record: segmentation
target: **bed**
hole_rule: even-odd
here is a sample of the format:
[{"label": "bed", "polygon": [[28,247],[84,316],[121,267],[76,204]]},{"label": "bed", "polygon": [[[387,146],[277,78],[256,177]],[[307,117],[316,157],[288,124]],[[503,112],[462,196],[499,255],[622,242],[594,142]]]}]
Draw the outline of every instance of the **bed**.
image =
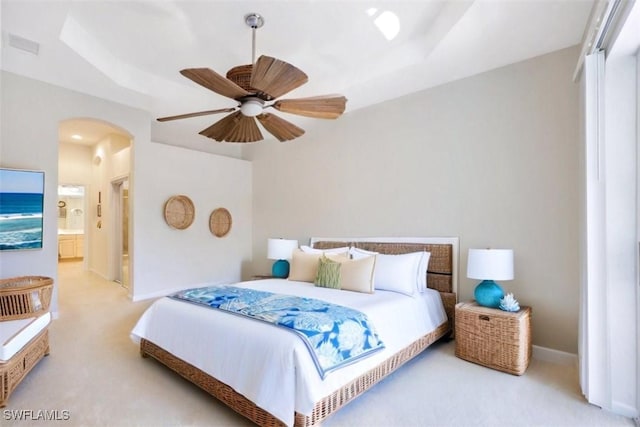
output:
[{"label": "bed", "polygon": [[377,253],[378,266],[389,255],[414,254],[426,251],[429,255],[424,289],[410,296],[394,291],[376,289],[372,294],[317,287],[307,281],[300,281],[292,263],[292,279],[270,279],[241,282],[232,286],[321,299],[361,310],[370,317],[386,347],[368,357],[335,370],[322,379],[315,369],[308,351],[295,334],[254,320],[168,298],[160,298],[143,314],[132,332],[132,339],[139,343],[142,357],[152,357],[203,389],[237,412],[259,425],[288,425],[305,426],[316,425],[421,352],[434,342],[452,333],[456,299],[458,238],[311,238],[310,245],[313,251],[329,251],[348,247],[352,258],[359,254]]}]

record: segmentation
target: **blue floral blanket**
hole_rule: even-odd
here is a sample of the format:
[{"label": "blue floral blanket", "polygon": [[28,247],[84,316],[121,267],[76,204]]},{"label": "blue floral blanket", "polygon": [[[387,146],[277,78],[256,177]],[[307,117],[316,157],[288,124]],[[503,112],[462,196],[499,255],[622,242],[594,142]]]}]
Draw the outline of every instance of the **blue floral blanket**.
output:
[{"label": "blue floral blanket", "polygon": [[169,296],[175,299],[194,303],[248,317],[290,329],[301,337],[309,350],[321,378],[325,378],[327,373],[372,354],[385,347],[365,314],[357,310],[315,299],[273,293],[265,291],[222,285],[190,289],[178,292]]}]

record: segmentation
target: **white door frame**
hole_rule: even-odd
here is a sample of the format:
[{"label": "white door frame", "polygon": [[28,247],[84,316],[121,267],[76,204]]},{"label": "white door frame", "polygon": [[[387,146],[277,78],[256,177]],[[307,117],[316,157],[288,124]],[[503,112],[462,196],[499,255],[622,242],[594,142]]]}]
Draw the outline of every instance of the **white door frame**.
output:
[{"label": "white door frame", "polygon": [[112,193],[111,202],[111,216],[113,219],[113,227],[111,227],[111,234],[109,237],[109,252],[110,256],[109,269],[109,277],[120,283],[130,283],[130,279],[125,281],[122,276],[122,259],[123,253],[122,249],[123,245],[122,236],[123,232],[122,225],[123,184],[129,180],[129,176],[125,175],[116,178],[111,181],[111,189]]},{"label": "white door frame", "polygon": [[586,57],[584,65],[585,138],[584,145],[584,202],[583,234],[585,238],[582,244],[582,280],[580,297],[579,348],[580,381],[583,393],[589,402],[604,408],[610,408],[611,404],[608,333],[607,323],[606,249],[606,226],[604,164],[604,65],[605,61],[604,52],[597,52]]}]

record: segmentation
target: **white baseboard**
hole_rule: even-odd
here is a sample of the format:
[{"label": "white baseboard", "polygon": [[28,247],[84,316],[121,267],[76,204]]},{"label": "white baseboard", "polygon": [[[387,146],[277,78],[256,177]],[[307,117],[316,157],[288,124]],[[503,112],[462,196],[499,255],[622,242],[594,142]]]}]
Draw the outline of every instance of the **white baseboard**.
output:
[{"label": "white baseboard", "polygon": [[558,364],[563,365],[577,366],[578,362],[578,358],[576,354],[561,351],[544,347],[533,345],[532,348],[532,357],[536,359]]},{"label": "white baseboard", "polygon": [[111,281],[108,277],[100,272],[99,272],[92,268],[91,267],[88,271],[95,274],[101,278],[108,281]]},{"label": "white baseboard", "polygon": [[612,404],[611,412],[620,415],[633,419],[635,419],[635,422],[638,423],[637,418],[639,414],[637,409],[626,404],[614,401]]}]

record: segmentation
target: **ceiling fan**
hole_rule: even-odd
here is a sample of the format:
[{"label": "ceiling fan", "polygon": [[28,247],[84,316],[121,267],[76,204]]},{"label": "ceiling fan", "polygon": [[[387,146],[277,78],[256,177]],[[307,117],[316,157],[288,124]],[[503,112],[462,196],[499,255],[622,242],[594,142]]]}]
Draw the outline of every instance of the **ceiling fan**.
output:
[{"label": "ceiling fan", "polygon": [[347,99],[340,95],[328,95],[294,99],[275,99],[308,82],[308,77],[303,71],[284,61],[264,55],[255,60],[255,31],[264,24],[264,19],[258,14],[252,13],[245,16],[245,23],[253,29],[252,52],[252,64],[237,66],[228,71],[225,77],[208,68],[192,68],[180,70],[181,74],[198,84],[218,94],[235,100],[239,103],[237,107],[197,112],[158,118],[160,122],[221,113],[232,113],[198,133],[221,142],[255,142],[264,139],[255,119],[281,142],[294,139],[306,133],[303,129],[275,115],[264,111],[268,108],[273,108],[279,111],[313,118],[334,119],[338,117],[344,112]]}]

